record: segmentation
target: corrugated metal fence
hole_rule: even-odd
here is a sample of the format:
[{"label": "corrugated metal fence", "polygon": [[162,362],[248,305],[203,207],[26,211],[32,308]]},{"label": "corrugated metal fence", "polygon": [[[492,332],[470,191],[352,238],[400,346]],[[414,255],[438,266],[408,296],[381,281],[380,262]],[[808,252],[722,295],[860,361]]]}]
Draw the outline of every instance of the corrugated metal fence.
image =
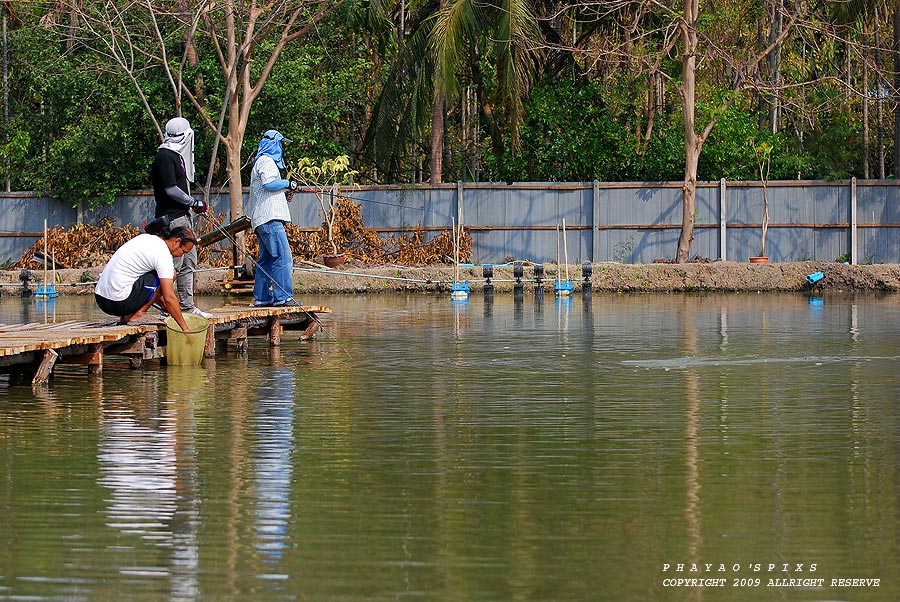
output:
[{"label": "corrugated metal fence", "polygon": [[[361,186],[343,191],[361,206],[366,225],[385,235],[420,226],[432,235],[449,229],[452,221],[463,224],[472,237],[475,263],[499,263],[511,258],[542,262],[555,260],[562,245],[556,231],[564,219],[569,263],[611,261],[646,263],[674,257],[681,224],[681,183],[587,183],[517,183],[512,185],[479,183],[402,186]],[[772,262],[809,260],[828,261],[850,254],[854,263],[900,263],[900,183],[889,181],[852,181],[846,182],[782,181],[767,183],[770,219],[766,252]],[[744,261],[759,254],[763,203],[762,182],[720,182],[698,183],[694,239],[690,257]],[[0,193],[0,259],[15,259],[40,236],[45,218],[50,227],[97,222],[107,216],[117,224],[139,224],[153,215],[153,193],[143,191],[120,196],[112,206],[82,211],[27,193]],[[323,219],[313,194],[298,194],[291,206],[293,223],[302,227],[318,227]],[[211,207],[218,213],[228,213],[227,190],[215,191]]]}]

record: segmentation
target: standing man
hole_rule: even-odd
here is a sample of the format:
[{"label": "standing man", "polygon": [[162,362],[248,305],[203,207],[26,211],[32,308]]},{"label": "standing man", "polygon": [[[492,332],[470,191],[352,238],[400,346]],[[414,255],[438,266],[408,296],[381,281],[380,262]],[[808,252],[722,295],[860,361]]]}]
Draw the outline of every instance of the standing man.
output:
[{"label": "standing man", "polygon": [[281,178],[280,169],[285,169],[283,142],[292,142],[276,130],[268,130],[260,141],[250,178],[250,210],[251,224],[259,243],[259,256],[255,270],[253,307],[267,307],[300,306],[293,298],[292,270],[293,266],[292,256],[284,225],[291,220],[285,189],[293,192],[298,187],[296,182]]},{"label": "standing man", "polygon": [[[194,132],[185,118],[177,117],[167,121],[164,139],[153,161],[151,172],[156,204],[155,218],[165,217],[168,221],[168,228],[185,227],[192,230],[193,226],[190,214],[190,208],[200,214],[208,209],[203,199],[196,199],[189,194],[189,182],[194,182]],[[208,318],[212,315],[202,311],[194,304],[194,273],[197,268],[197,250],[193,245],[188,253],[175,257],[176,285],[181,310]]]}]

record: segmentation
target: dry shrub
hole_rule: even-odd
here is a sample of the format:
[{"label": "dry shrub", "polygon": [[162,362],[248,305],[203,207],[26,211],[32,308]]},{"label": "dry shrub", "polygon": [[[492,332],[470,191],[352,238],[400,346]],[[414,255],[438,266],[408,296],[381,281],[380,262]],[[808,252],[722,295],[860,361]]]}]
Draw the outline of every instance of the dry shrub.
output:
[{"label": "dry shrub", "polygon": [[[47,230],[47,252],[55,259],[57,268],[85,268],[105,264],[117,249],[140,232],[136,226],[129,224],[122,227],[115,226],[112,218],[102,218],[99,226],[76,224],[67,229],[56,227]],[[19,268],[34,268],[43,266],[44,237],[41,237],[23,253],[18,263],[10,267]]]},{"label": "dry shrub", "polygon": [[[427,232],[422,228],[415,228],[382,239],[375,230],[366,228],[359,206],[343,196],[337,200],[334,238],[339,250],[347,255],[348,259],[371,265],[394,263],[417,266],[453,262],[453,239],[449,229],[426,242]],[[104,218],[97,227],[78,223],[67,229],[53,228],[48,230],[48,252],[52,252],[59,268],[86,268],[105,264],[120,246],[141,232],[139,227],[129,224],[117,228],[111,218]],[[324,221],[320,229],[301,228],[292,224],[286,224],[287,237],[295,259],[315,261],[332,251],[327,235],[327,227]],[[221,267],[232,265],[233,260],[231,240],[226,240],[198,249],[198,262],[204,266]],[[35,254],[42,255],[45,243],[41,236],[22,256],[14,268],[35,268],[43,265],[43,260],[35,260]],[[213,223],[224,225],[225,213],[194,218],[196,234],[201,237],[217,228]],[[460,237],[459,260],[464,263],[471,259],[472,239],[467,232]],[[248,230],[244,237],[244,250],[252,257],[258,257],[258,242],[254,234]]]}]

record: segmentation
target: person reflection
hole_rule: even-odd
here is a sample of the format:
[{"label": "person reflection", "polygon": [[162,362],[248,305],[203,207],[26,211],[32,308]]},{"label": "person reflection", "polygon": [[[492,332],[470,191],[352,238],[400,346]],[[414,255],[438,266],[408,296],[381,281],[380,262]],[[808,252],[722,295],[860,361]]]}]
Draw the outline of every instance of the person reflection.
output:
[{"label": "person reflection", "polygon": [[292,370],[282,367],[274,367],[271,373],[261,378],[254,414],[256,441],[254,453],[254,507],[255,547],[260,553],[263,560],[273,563],[280,561],[288,542],[287,527],[290,517],[290,491],[292,478],[293,416],[295,385],[295,376]]},{"label": "person reflection", "polygon": [[[160,401],[128,395],[116,398],[108,398],[101,403],[101,426],[98,450],[99,484],[109,490],[106,503],[107,526],[124,534],[136,536],[169,551],[167,555],[159,556],[154,566],[137,565],[134,570],[156,572],[168,575],[172,599],[193,599],[198,592],[197,573],[199,555],[196,530],[199,519],[199,509],[195,503],[197,479],[191,444],[184,441],[193,439],[193,421],[190,401],[176,399]],[[193,381],[199,380],[192,370]]]},{"label": "person reflection", "polygon": [[174,422],[166,416],[168,408],[164,406],[132,406],[124,402],[108,400],[103,403],[101,413],[102,425],[98,453],[100,484],[110,490],[107,505],[108,526],[157,542],[172,539],[171,522],[176,510],[176,461],[175,452],[176,436]]}]

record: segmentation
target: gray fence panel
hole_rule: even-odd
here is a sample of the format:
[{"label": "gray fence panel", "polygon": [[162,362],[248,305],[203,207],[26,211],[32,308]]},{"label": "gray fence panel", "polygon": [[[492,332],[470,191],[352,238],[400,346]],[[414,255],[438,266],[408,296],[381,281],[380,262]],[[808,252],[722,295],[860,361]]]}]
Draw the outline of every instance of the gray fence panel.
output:
[{"label": "gray fence panel", "polygon": [[[696,192],[696,205],[694,238],[691,249],[690,258],[698,257],[712,260],[721,256],[719,231],[720,209],[720,196],[719,183],[712,183],[698,184]],[[674,254],[674,250],[665,255],[660,256],[670,259]],[[677,250],[677,239],[680,234],[680,228],[676,236],[676,240],[674,249]],[[679,190],[678,201],[680,211],[681,195]],[[681,221],[679,216],[678,224]]]},{"label": "gray fence panel", "polygon": [[[859,225],[859,242],[857,263],[900,263],[900,215],[900,189],[894,184],[882,182],[857,182],[857,217]],[[892,224],[893,226],[879,224]]]},{"label": "gray fence panel", "polygon": [[636,229],[630,226],[641,224],[664,226],[677,226],[681,220],[681,186],[677,185],[617,186],[613,184],[601,184],[601,226],[623,226],[623,229],[603,229],[599,232],[601,261],[620,261],[630,263],[650,263],[657,259],[674,257],[680,231],[676,228],[652,228]]},{"label": "gray fence panel", "polygon": [[[322,225],[321,209],[319,202],[315,194],[296,192],[289,204],[289,209],[291,217],[291,222],[295,225],[302,228],[316,228]],[[248,201],[248,197],[245,197],[244,205],[245,215],[250,209]]]},{"label": "gray fence panel", "polygon": [[0,237],[0,262],[16,262],[25,250],[42,237],[45,218],[48,228],[67,226],[75,222],[77,218],[76,210],[71,207],[43,197],[36,197],[27,193],[0,193],[0,230],[5,236]]},{"label": "gray fence panel", "polygon": [[[499,185],[466,187],[464,194],[467,225],[476,225],[486,229],[476,229],[474,235],[473,260],[482,263],[501,263],[510,258],[550,263],[568,252],[569,261],[574,262],[589,257],[592,234],[593,205],[590,185],[537,185],[529,184],[517,187]],[[562,221],[566,223],[566,238],[562,237]]]},{"label": "gray fence panel", "polygon": [[[428,227],[434,225],[443,225],[443,218],[436,224],[433,216],[434,208],[428,206],[428,196],[424,190],[418,191],[410,191],[400,188],[391,188],[380,190],[370,189],[356,189],[349,187],[341,190],[343,194],[360,206],[360,210],[366,225],[373,228],[405,228],[419,226]],[[448,215],[446,223],[450,224]]]},{"label": "gray fence panel", "polygon": [[[598,183],[598,229],[594,229],[593,183],[465,184],[460,205],[459,185],[389,186],[348,187],[342,191],[360,205],[366,226],[379,229],[384,236],[417,226],[427,227],[426,240],[446,230],[458,214],[473,237],[473,260],[479,263],[498,263],[510,258],[547,262],[555,261],[563,246],[555,228],[565,219],[568,228],[566,240],[570,264],[589,258],[594,251],[598,260],[643,263],[675,257],[681,219],[681,183]],[[850,250],[851,182],[769,182],[767,188],[770,212],[767,252],[772,262],[805,260],[832,261]],[[893,181],[857,182],[858,262],[900,263],[900,185]],[[49,226],[69,226],[79,219],[78,211],[54,201],[19,192],[0,194],[0,259],[15,260],[39,237],[45,217]],[[761,182],[726,182],[727,258],[733,261],[743,261],[759,252],[763,200]],[[714,259],[720,257],[720,183],[698,183],[694,238],[690,256]],[[117,225],[141,223],[152,218],[154,205],[151,191],[137,191],[120,197],[114,205],[81,212],[80,219],[89,224],[109,216]],[[312,193],[297,193],[291,206],[292,222],[304,228],[319,228],[322,222],[321,208]],[[227,189],[213,190],[211,212],[231,221]]]}]

